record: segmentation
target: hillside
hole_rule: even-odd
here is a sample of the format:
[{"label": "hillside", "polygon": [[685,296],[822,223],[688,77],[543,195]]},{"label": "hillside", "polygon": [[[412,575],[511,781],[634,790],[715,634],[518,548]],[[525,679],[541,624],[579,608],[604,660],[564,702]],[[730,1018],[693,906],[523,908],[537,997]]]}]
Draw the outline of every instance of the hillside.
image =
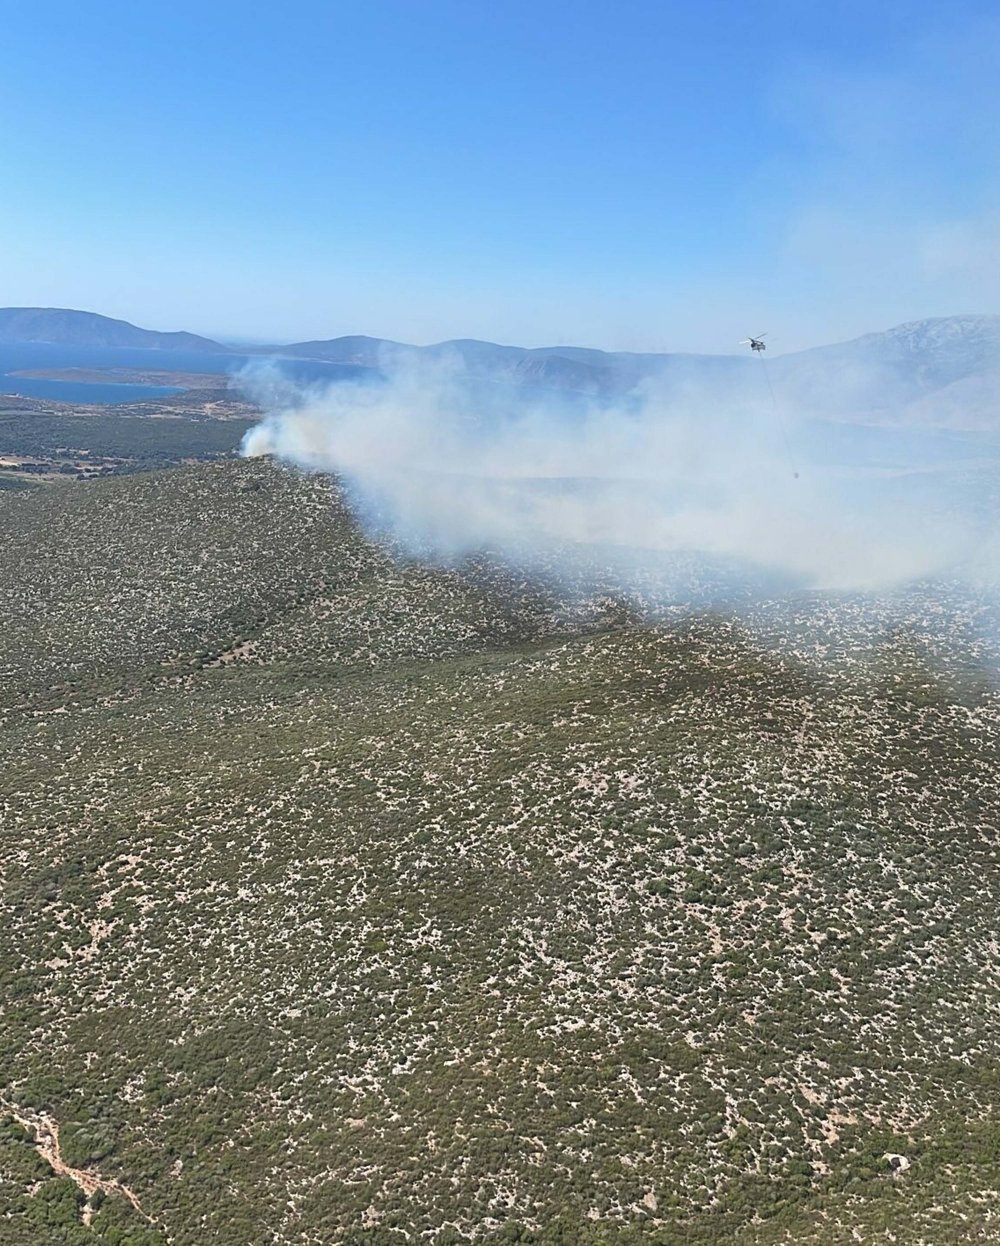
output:
[{"label": "hillside", "polygon": [[910,378],[915,395],[922,388],[948,385],[972,375],[996,368],[1000,365],[1000,316],[966,316],[932,318],[904,324],[884,332],[868,334],[847,343],[817,348],[798,354],[813,360],[834,361],[838,364],[866,364],[896,371],[901,378]]},{"label": "hillside", "polygon": [[5,639],[0,704],[0,965],[4,1035],[0,1064],[0,1243],[219,1246],[496,1242],[578,1246],[840,1245],[892,1235],[902,1245],[996,1240],[1000,982],[996,954],[1000,716],[989,606],[953,588],[920,586],[894,599],[776,597],[735,613],[672,609],[652,627],[620,603],[506,572],[484,560],[455,571],[401,563],[359,534],[330,480],[302,478],[262,461],[233,461],[0,497],[0,629]]},{"label": "hillside", "polygon": [[129,323],[90,312],[67,309],[41,308],[0,308],[0,343],[49,343],[100,348],[128,348],[193,352],[230,353],[227,348],[209,339],[186,332],[163,332],[139,328]]}]

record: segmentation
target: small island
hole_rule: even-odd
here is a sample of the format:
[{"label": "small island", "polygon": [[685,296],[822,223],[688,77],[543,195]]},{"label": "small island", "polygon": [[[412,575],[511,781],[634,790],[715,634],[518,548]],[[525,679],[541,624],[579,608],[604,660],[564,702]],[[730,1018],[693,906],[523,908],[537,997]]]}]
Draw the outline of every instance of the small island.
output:
[{"label": "small island", "polygon": [[93,367],[63,367],[56,368],[21,369],[7,373],[9,377],[86,383],[170,386],[190,390],[225,389],[228,383],[228,376],[223,373],[205,373],[122,367],[97,368]]}]

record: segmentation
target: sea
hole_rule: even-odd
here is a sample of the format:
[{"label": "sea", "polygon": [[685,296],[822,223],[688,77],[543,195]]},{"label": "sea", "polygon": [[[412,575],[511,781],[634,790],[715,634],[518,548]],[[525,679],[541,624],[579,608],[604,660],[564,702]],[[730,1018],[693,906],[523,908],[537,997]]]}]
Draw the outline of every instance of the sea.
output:
[{"label": "sea", "polygon": [[[263,362],[264,357],[233,354],[109,348],[44,343],[0,344],[0,395],[18,395],[70,403],[110,405],[140,401],[180,392],[182,386],[30,378],[11,374],[23,370],[77,368],[97,369],[124,368],[171,372],[236,374],[249,364]],[[353,366],[281,357],[277,364],[285,374],[298,381],[309,382],[339,381],[371,376],[371,370]]]}]

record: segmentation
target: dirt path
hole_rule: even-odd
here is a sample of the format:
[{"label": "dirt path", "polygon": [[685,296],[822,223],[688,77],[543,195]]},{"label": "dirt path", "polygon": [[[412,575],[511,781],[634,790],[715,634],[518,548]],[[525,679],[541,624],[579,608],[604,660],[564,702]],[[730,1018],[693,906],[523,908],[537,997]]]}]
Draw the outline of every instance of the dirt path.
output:
[{"label": "dirt path", "polygon": [[139,1215],[148,1223],[155,1226],[155,1221],[144,1212],[137,1197],[130,1188],[115,1179],[106,1179],[89,1170],[75,1168],[65,1163],[61,1156],[59,1137],[59,1127],[55,1120],[46,1114],[33,1112],[17,1107],[4,1099],[0,1098],[0,1107],[10,1114],[21,1126],[33,1135],[37,1149],[57,1175],[70,1178],[77,1184],[89,1199],[98,1189],[107,1195],[118,1195],[127,1199]]}]

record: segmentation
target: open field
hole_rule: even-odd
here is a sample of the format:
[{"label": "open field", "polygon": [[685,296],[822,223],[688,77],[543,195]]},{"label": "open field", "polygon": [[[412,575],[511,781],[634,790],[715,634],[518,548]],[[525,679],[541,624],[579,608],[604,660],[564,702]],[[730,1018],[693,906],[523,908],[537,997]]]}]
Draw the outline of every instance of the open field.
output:
[{"label": "open field", "polygon": [[997,904],[1000,715],[992,607],[956,589],[926,586],[871,602],[804,594],[757,602],[738,613],[674,611],[653,628],[607,599],[589,603],[492,567],[447,571],[398,562],[360,536],[328,480],[299,478],[264,461],[233,461],[0,497],[3,661],[0,714],[3,1020],[0,1242],[96,1244],[499,1242],[564,1243],[957,1243],[1000,1239]]}]

